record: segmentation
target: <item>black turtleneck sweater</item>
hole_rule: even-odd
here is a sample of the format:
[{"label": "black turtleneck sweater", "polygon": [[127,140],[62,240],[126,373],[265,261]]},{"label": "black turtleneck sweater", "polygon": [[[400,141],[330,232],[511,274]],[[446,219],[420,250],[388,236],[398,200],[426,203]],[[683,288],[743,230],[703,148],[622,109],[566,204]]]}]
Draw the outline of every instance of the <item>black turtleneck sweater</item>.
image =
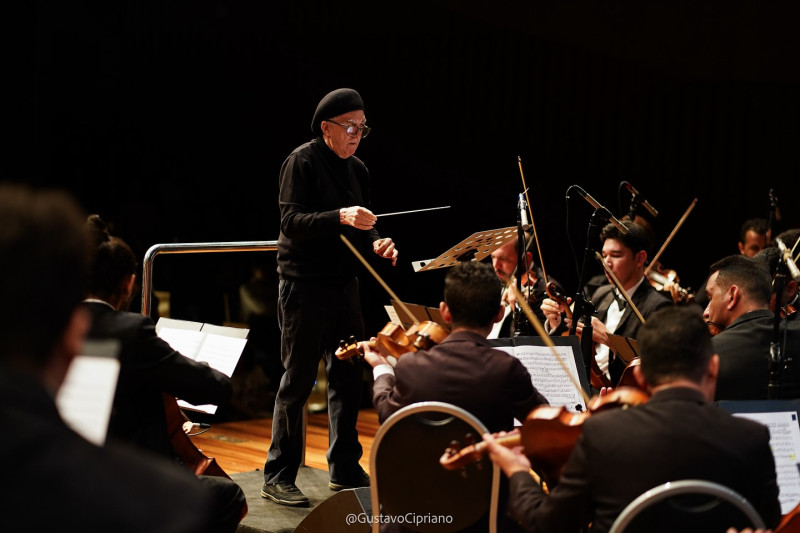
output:
[{"label": "black turtleneck sweater", "polygon": [[279,196],[280,220],[277,261],[280,277],[287,279],[298,279],[329,284],[342,284],[355,276],[360,263],[338,235],[342,234],[364,255],[372,252],[372,242],[380,238],[376,230],[364,231],[339,223],[339,208],[354,206],[369,207],[369,173],[363,162],[354,156],[342,160],[327,146],[320,136],[313,140],[298,147],[288,156],[281,167]]}]

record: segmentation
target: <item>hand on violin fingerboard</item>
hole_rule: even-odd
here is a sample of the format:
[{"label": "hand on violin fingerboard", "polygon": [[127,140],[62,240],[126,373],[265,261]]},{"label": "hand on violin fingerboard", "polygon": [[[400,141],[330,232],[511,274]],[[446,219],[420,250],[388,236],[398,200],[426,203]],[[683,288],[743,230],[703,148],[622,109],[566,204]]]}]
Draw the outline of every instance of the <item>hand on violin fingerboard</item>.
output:
[{"label": "hand on violin fingerboard", "polygon": [[[382,364],[387,364],[393,366],[396,361],[392,362],[385,356],[373,348],[371,343],[364,342],[360,344],[363,350],[364,358],[367,363],[373,368]],[[371,340],[373,344],[376,339],[374,336]]]},{"label": "hand on violin fingerboard", "polygon": [[399,253],[394,244],[391,238],[382,238],[373,242],[373,248],[376,254],[387,259],[391,259],[393,267],[396,264]]},{"label": "hand on violin fingerboard", "polygon": [[564,305],[550,298],[544,298],[540,306],[540,309],[544,314],[548,324],[548,331],[554,331],[561,323],[562,319],[562,315],[564,312]]},{"label": "hand on violin fingerboard", "polygon": [[341,208],[339,212],[340,224],[344,225],[348,225],[361,230],[369,230],[373,228],[377,220],[377,218],[370,210],[360,206],[352,206],[345,208]]},{"label": "hand on violin fingerboard", "polygon": [[531,468],[531,464],[529,460],[523,452],[522,446],[517,446],[513,448],[506,447],[496,442],[496,437],[502,437],[508,434],[505,432],[500,432],[496,436],[489,433],[484,434],[483,438],[488,450],[489,458],[503,470],[507,477],[511,477],[514,473],[521,472],[529,472]]}]

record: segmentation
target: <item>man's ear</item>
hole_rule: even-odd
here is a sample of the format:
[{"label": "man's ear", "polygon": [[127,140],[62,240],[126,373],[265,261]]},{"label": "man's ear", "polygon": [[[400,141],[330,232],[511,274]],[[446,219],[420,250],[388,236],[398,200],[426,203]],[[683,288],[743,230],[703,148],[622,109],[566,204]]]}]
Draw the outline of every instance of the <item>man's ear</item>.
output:
[{"label": "man's ear", "polygon": [[726,298],[729,300],[726,304],[726,309],[731,310],[735,308],[738,304],[742,297],[742,293],[740,288],[734,284],[729,287],[728,291],[726,291]]},{"label": "man's ear", "polygon": [[444,320],[448,323],[452,323],[452,315],[447,304],[443,301],[441,301],[439,305],[439,309],[441,313]]},{"label": "man's ear", "polygon": [[633,376],[639,388],[647,392],[647,384],[641,369],[641,365],[637,365],[633,367]]},{"label": "man's ear", "polygon": [[647,259],[647,253],[645,250],[641,250],[634,255],[634,260],[637,265],[644,265]]}]

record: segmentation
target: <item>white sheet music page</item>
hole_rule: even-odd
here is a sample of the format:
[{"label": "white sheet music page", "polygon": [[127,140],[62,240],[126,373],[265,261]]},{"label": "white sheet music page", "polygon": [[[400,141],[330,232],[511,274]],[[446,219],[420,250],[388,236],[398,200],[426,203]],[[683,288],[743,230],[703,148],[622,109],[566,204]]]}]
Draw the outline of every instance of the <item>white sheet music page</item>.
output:
[{"label": "white sheet music page", "polygon": [[[586,406],[583,396],[575,387],[572,381],[555,358],[550,347],[546,346],[520,345],[516,346],[496,346],[495,348],[506,352],[518,358],[528,370],[531,376],[533,384],[540,393],[546,397],[552,406],[559,406],[564,405],[571,412],[586,411]],[[568,346],[556,346],[555,348],[560,358],[573,376],[578,376],[572,349]]]},{"label": "white sheet music page", "polygon": [[[98,341],[90,344],[101,347],[98,353],[90,355],[78,355],[71,364],[65,379],[56,397],[56,405],[62,418],[71,428],[89,441],[99,446],[104,446],[120,368],[120,363],[117,357],[119,343],[112,341]],[[94,349],[88,347],[88,341],[83,353],[93,353]]]},{"label": "white sheet music page", "polygon": [[780,489],[779,497],[782,514],[786,514],[793,510],[800,502],[800,471],[797,466],[800,461],[800,427],[798,423],[796,411],[788,412],[737,413],[733,415],[756,421],[768,427],[770,432],[770,442],[776,466],[777,481]]},{"label": "white sheet music page", "polygon": [[[231,378],[246,344],[249,329],[218,326],[180,321],[174,319],[163,323],[161,318],[157,329],[158,335],[182,354],[199,362],[203,362]],[[214,414],[218,407],[214,405],[194,405],[179,399],[177,404],[181,407]]]}]

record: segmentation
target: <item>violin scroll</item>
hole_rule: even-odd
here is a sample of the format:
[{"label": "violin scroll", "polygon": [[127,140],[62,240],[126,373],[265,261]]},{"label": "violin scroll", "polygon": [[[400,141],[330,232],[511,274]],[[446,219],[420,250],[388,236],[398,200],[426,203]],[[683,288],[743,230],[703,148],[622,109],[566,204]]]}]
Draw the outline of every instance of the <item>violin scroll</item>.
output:
[{"label": "violin scroll", "polygon": [[[647,272],[648,282],[658,291],[666,291],[672,293],[674,303],[692,303],[696,299],[691,289],[681,287],[678,282],[680,281],[675,270],[666,269],[657,261],[651,265],[651,269]],[[674,291],[670,289],[672,287]]]}]

